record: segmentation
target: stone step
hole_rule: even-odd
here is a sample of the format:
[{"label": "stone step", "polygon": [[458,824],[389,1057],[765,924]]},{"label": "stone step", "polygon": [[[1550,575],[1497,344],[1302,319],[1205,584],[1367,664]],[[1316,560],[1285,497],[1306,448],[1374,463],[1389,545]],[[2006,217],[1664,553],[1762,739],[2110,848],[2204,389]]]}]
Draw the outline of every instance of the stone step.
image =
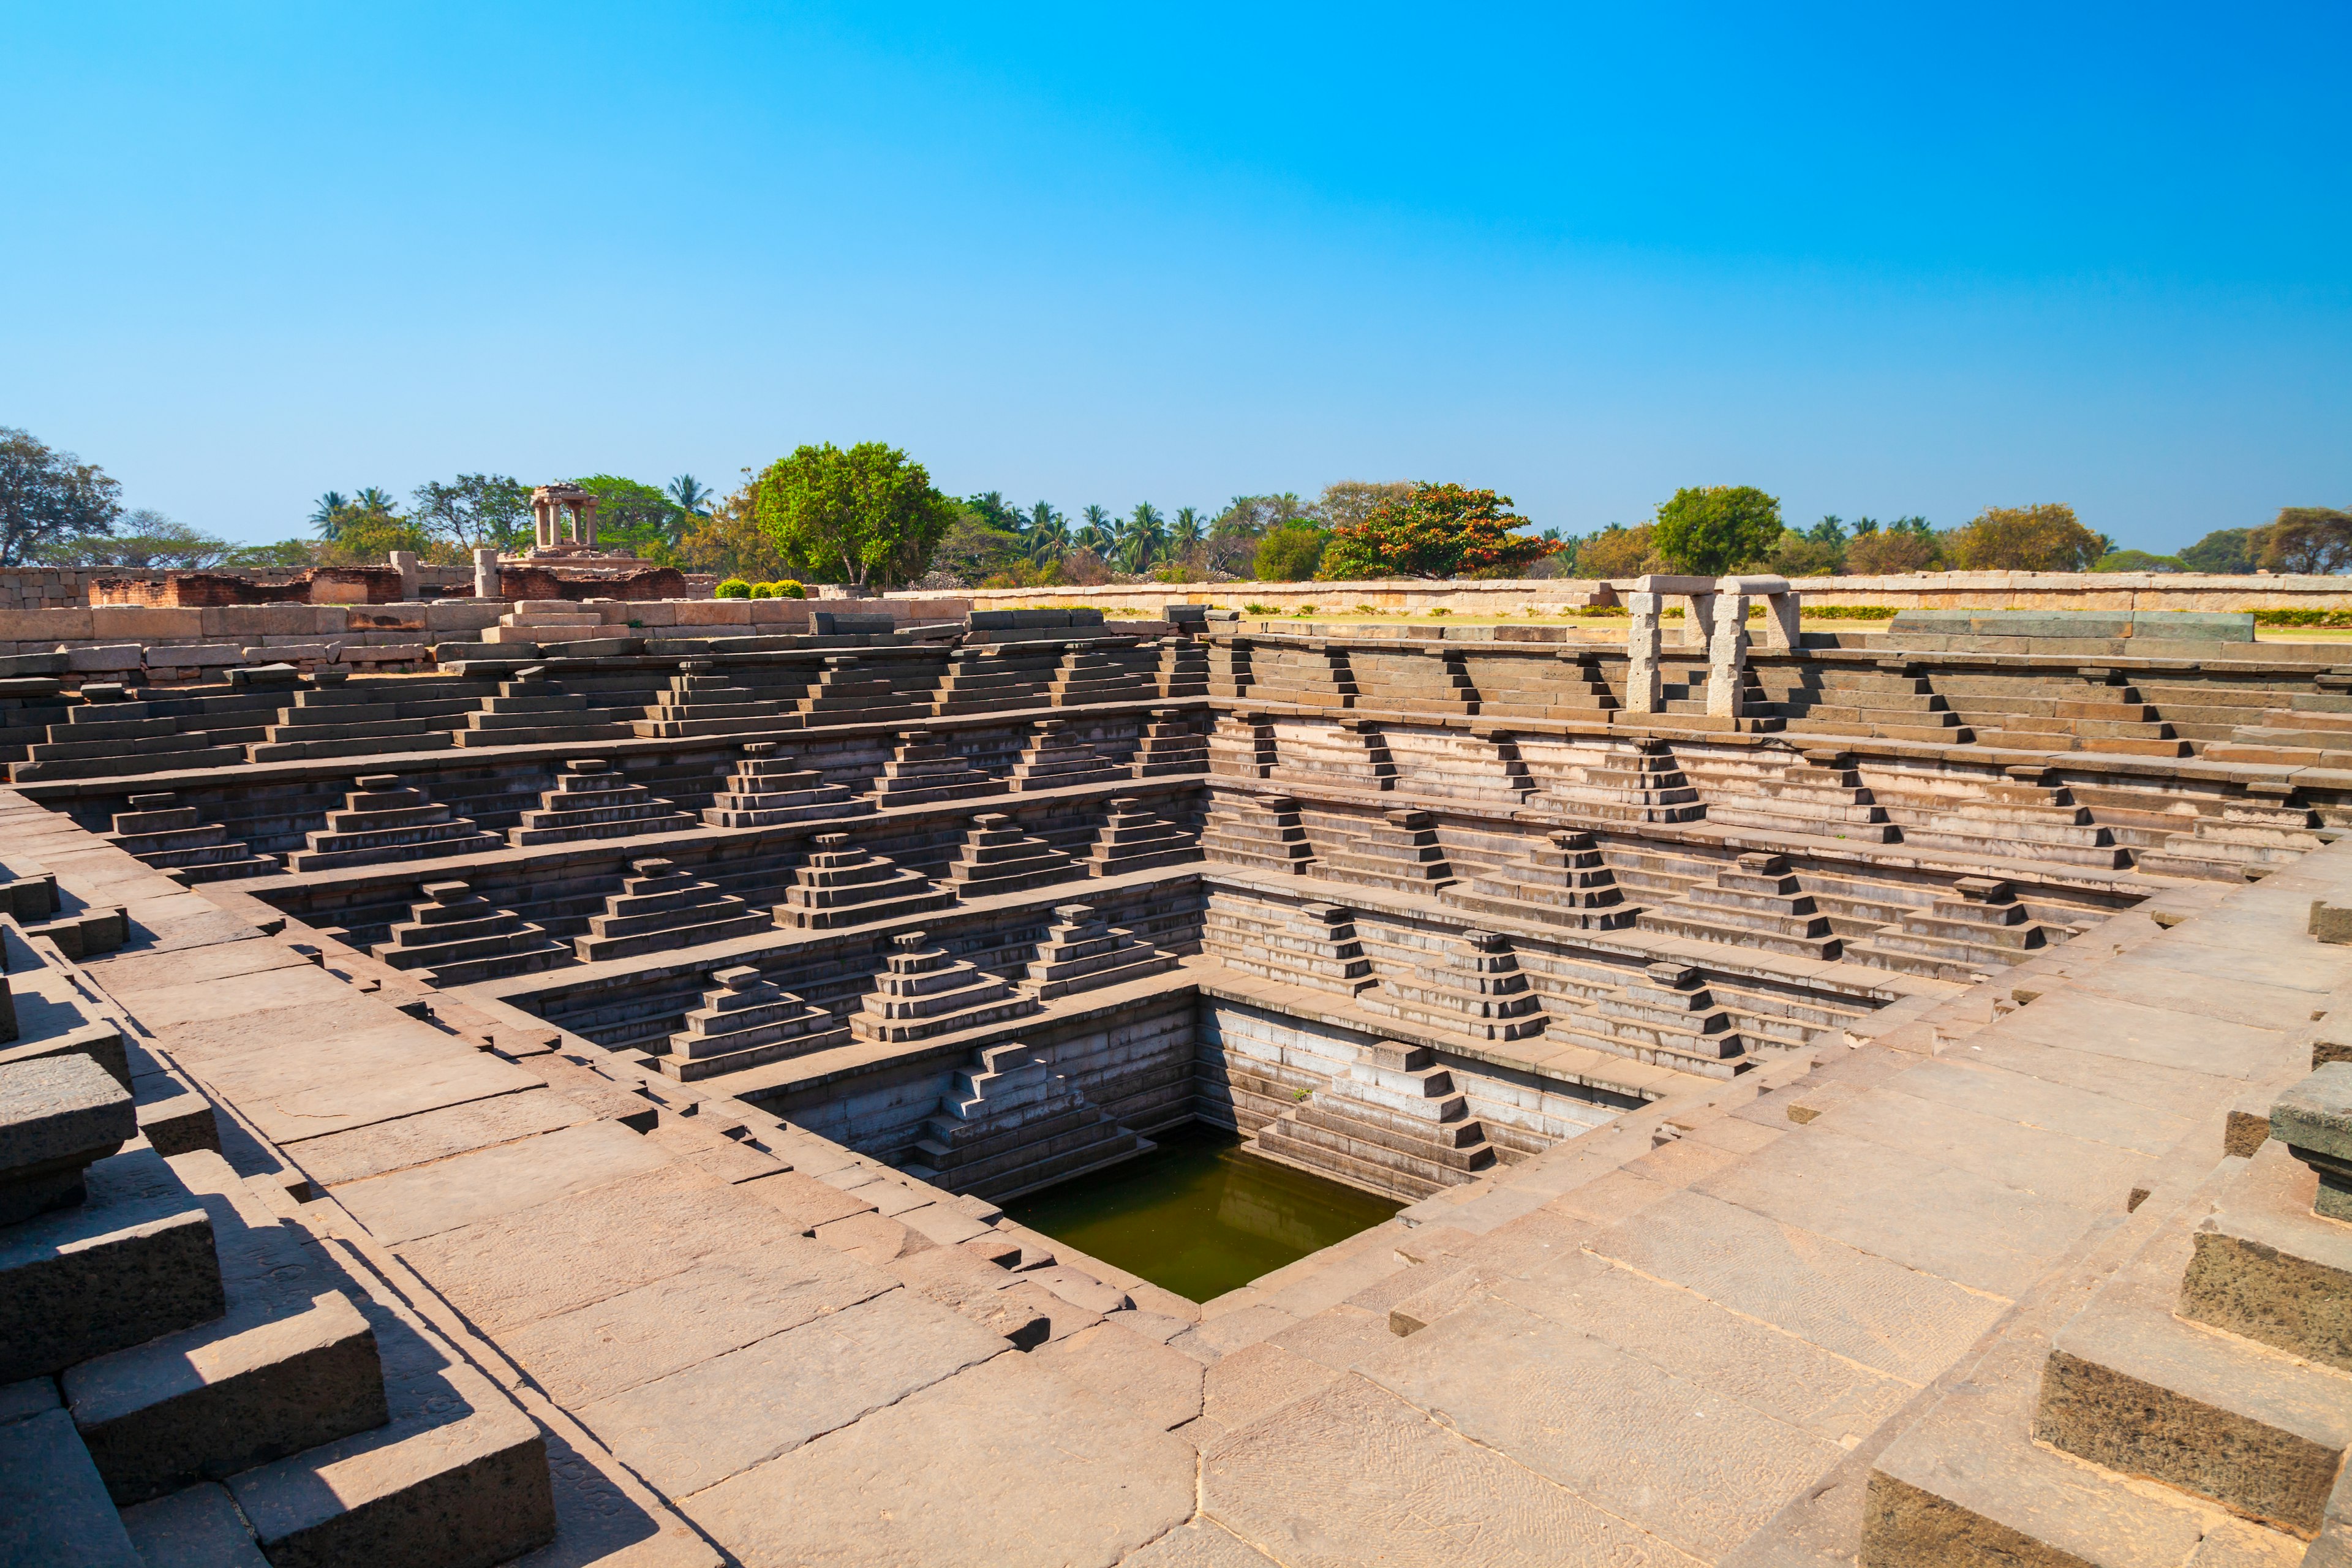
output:
[{"label": "stone step", "polygon": [[11,1565],[69,1565],[73,1568],[155,1568],[136,1548],[68,1413],[54,1407],[0,1426],[0,1552]]},{"label": "stone step", "polygon": [[1457,1184],[1453,1173],[1433,1166],[1425,1172],[1375,1155],[1368,1157],[1320,1139],[1312,1130],[1301,1130],[1293,1116],[1286,1114],[1265,1124],[1244,1146],[1246,1152],[1387,1197],[1417,1201]]}]

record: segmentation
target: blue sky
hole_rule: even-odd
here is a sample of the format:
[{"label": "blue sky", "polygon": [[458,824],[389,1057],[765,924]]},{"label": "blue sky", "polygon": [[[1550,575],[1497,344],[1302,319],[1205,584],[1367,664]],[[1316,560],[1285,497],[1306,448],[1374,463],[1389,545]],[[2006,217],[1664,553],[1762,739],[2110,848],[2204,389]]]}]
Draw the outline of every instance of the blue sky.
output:
[{"label": "blue sky", "polygon": [[1108,16],[1100,6],[151,6],[12,5],[0,61],[0,135],[11,150],[10,241],[0,248],[0,418],[106,466],[138,505],[246,541],[296,535],[316,494],[493,468],[532,481],[599,470],[722,484],[804,441],[878,438],[908,447],[943,488],[1079,506],[1217,506],[1233,494],[1405,477],[1492,486],[1569,532],[1641,520],[1679,484],[1758,483],[1791,518],[1920,513],[1948,526],[1985,505],[2061,500],[2126,544],[2165,550],[2294,504],[2352,504],[2352,121],[2341,110],[2352,17],[2347,6],[1192,7]]}]

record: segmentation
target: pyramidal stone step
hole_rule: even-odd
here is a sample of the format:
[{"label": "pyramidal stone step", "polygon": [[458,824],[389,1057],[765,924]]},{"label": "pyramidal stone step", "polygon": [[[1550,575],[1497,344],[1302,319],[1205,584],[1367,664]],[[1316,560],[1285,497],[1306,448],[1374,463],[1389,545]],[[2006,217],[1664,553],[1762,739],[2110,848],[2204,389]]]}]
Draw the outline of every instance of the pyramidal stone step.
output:
[{"label": "pyramidal stone step", "polygon": [[1069,731],[1066,721],[1055,719],[1039,721],[1034,738],[1013,766],[1009,785],[1014,792],[1028,792],[1128,779],[1128,769],[1105,758]]},{"label": "pyramidal stone step", "polygon": [[1609,822],[1678,823],[1696,820],[1706,816],[1706,808],[1684,774],[1670,747],[1661,740],[1647,738],[1637,743],[1629,753],[1619,754],[1586,770],[1581,781],[1549,784],[1542,798],[1556,802],[1575,815]]},{"label": "pyramidal stone step", "polygon": [[956,1074],[916,1146],[926,1181],[956,1192],[976,1193],[998,1202],[1148,1152],[1156,1146],[1120,1125],[1091,1102],[1045,1057],[1024,1043],[1008,1043],[982,1047]]},{"label": "pyramidal stone step", "polygon": [[1030,1016],[1040,1010],[1040,1000],[967,962],[952,959],[922,931],[895,936],[885,971],[877,977],[878,988],[865,998],[861,1010],[849,1020],[852,1032],[860,1040],[880,1043],[910,1041]]},{"label": "pyramidal stone step", "polygon": [[1591,833],[1580,830],[1554,830],[1520,862],[1507,865],[1443,889],[1438,897],[1447,904],[1475,911],[1579,929],[1616,930],[1633,924],[1638,907],[1627,903]]},{"label": "pyramidal stone step", "polygon": [[448,805],[433,803],[422,789],[404,785],[397,775],[385,773],[357,777],[341,809],[328,813],[325,827],[306,834],[306,848],[288,854],[287,869],[297,873],[473,853],[489,853],[505,847],[504,839],[480,829],[472,820],[456,816]]},{"label": "pyramidal stone step", "polygon": [[1086,876],[1087,868],[1038,838],[1023,834],[1010,816],[991,813],[974,816],[972,828],[949,867],[948,886],[962,900],[1018,891]]},{"label": "pyramidal stone step", "polygon": [[1326,855],[1318,865],[1318,874],[1334,880],[1405,890],[1436,890],[1451,885],[1455,879],[1435,831],[1434,821],[1427,812],[1415,809],[1391,810],[1367,823],[1339,848]]},{"label": "pyramidal stone step", "polygon": [[2025,961],[2056,943],[2054,929],[2032,918],[2007,880],[1987,878],[1962,878],[1923,910],[1907,910],[1897,923],[1879,929],[1862,941],[1847,944],[1843,955],[1849,962],[1967,984]]},{"label": "pyramidal stone step", "polygon": [[946,909],[956,901],[954,889],[935,886],[929,879],[878,854],[853,847],[846,833],[818,835],[807,861],[793,871],[794,880],[772,911],[778,925],[800,929],[832,929],[894,917]]},{"label": "pyramidal stone step", "polygon": [[1086,867],[1093,876],[1106,877],[1200,859],[1201,847],[1189,829],[1165,819],[1140,800],[1133,797],[1115,797],[1109,802],[1108,814],[1086,858]]},{"label": "pyramidal stone step", "polygon": [[1267,716],[1222,713],[1216,718],[1208,741],[1208,770],[1211,774],[1239,779],[1261,780],[1270,777],[1280,759],[1275,724]]},{"label": "pyramidal stone step", "polygon": [[1135,776],[1139,779],[1173,774],[1204,773],[1209,767],[1207,737],[1195,727],[1191,715],[1181,710],[1152,710],[1134,763]]},{"label": "pyramidal stone step", "polygon": [[772,928],[769,916],[661,858],[635,861],[621,892],[608,895],[604,910],[589,918],[589,933],[572,939],[574,949],[583,962],[598,962],[720,941]]},{"label": "pyramidal stone step", "polygon": [[1304,827],[1299,801],[1288,795],[1268,796],[1213,788],[1201,846],[1212,862],[1284,873],[1303,874],[1314,859],[1314,850]]},{"label": "pyramidal stone step", "polygon": [[765,698],[718,672],[714,660],[689,660],[683,663],[644,718],[628,721],[634,734],[646,738],[778,732],[803,729],[806,721],[784,700]]},{"label": "pyramidal stone step", "polygon": [[484,699],[478,710],[467,714],[466,727],[453,735],[459,749],[509,745],[557,743],[627,736],[628,727],[614,712],[592,707],[584,695],[562,689],[542,666],[532,666],[502,681],[496,695]]},{"label": "pyramidal stone step", "polygon": [[1417,964],[1410,976],[1384,974],[1379,986],[1358,996],[1358,1005],[1367,1011],[1403,1018],[1437,1031],[1488,1041],[1529,1038],[1545,1031],[1549,1021],[1506,936],[1472,929],[1450,941],[1443,964]]},{"label": "pyramidal stone step", "polygon": [[874,789],[877,801],[884,806],[902,806],[1003,794],[1008,784],[978,770],[937,734],[926,730],[909,730],[891,760],[886,763]]},{"label": "pyramidal stone step", "polygon": [[1469,1116],[1465,1099],[1428,1047],[1381,1040],[1362,1047],[1348,1069],[1311,1093],[1304,1102],[1262,1128],[1247,1146],[1268,1157],[1390,1196],[1414,1200],[1476,1179],[1496,1165],[1497,1156],[1481,1121]]},{"label": "pyramidal stone step", "polygon": [[1757,781],[1748,794],[1729,795],[1708,804],[1706,819],[1719,826],[1756,827],[1774,832],[1843,838],[1859,842],[1885,843],[1896,841],[1902,835],[1862,781],[1850,755],[1818,752],[1776,777]]},{"label": "pyramidal stone step", "polygon": [[702,994],[700,1005],[685,1014],[684,1027],[669,1037],[667,1052],[655,1058],[659,1069],[673,1079],[695,1081],[845,1045],[852,1038],[848,1026],[836,1024],[832,1015],[764,979],[755,966],[722,968],[711,975],[715,986]]},{"label": "pyramidal stone step", "polygon": [[1810,895],[1804,893],[1785,856],[1752,851],[1740,854],[1734,864],[1718,872],[1713,885],[1693,885],[1680,899],[1645,910],[1638,921],[1644,928],[1684,936],[1827,961],[1838,958],[1843,945]]},{"label": "pyramidal stone step", "polygon": [[321,672],[313,687],[294,692],[292,705],[278,713],[277,722],[264,729],[264,740],[248,745],[249,761],[261,763],[310,758],[446,750],[453,744],[448,729],[402,714],[397,699],[384,687],[352,689],[340,671],[331,677]]},{"label": "pyramidal stone step", "polygon": [[1139,942],[1130,931],[1111,926],[1093,908],[1079,903],[1054,907],[1052,925],[1026,973],[1029,989],[1042,1000],[1073,993],[1143,979],[1176,967],[1176,956]]},{"label": "pyramidal stone step", "polygon": [[1277,923],[1262,920],[1257,910],[1245,914],[1235,907],[1244,901],[1213,895],[1203,931],[1203,948],[1232,970],[1349,996],[1377,984],[1353,923],[1353,911],[1344,906],[1319,902],[1297,905],[1286,911]]},{"label": "pyramidal stone step", "polygon": [[1671,962],[1652,963],[1642,974],[1597,997],[1588,1008],[1569,1012],[1553,1020],[1549,1037],[1704,1076],[1727,1078],[1752,1068],[1745,1043],[1727,1010],[1717,1004],[1698,970]]},{"label": "pyramidal stone step", "polygon": [[132,795],[129,811],[114,814],[106,839],[141,861],[187,885],[272,874],[280,868],[273,857],[253,854],[246,843],[229,839],[225,826],[201,823],[197,807],[180,805],[173,793]]},{"label": "pyramidal stone step", "polygon": [[90,682],[81,687],[82,702],[65,710],[65,722],[45,726],[45,740],[26,746],[26,760],[11,764],[10,777],[16,782],[110,776],[234,765],[246,761],[243,746],[215,743],[208,732],[182,731],[177,718],[155,713],[149,703],[132,700],[118,682]]},{"label": "pyramidal stone step", "polygon": [[536,845],[624,837],[690,829],[697,826],[695,819],[638,784],[625,781],[604,759],[575,759],[566,763],[554,788],[543,793],[540,807],[524,811],[518,826],[509,830],[509,843],[519,848]]},{"label": "pyramidal stone step", "polygon": [[877,808],[872,797],[854,795],[845,786],[825,782],[820,772],[800,768],[796,757],[781,752],[777,742],[754,742],[742,746],[740,758],[702,816],[707,825],[731,827],[757,827],[793,822],[871,815]]},{"label": "pyramidal stone step", "polygon": [[411,907],[409,920],[392,924],[387,939],[370,949],[373,956],[394,969],[422,971],[428,983],[439,986],[471,984],[485,979],[535,972],[572,962],[572,952],[539,927],[489,903],[463,881],[452,880],[425,885],[425,899]]}]

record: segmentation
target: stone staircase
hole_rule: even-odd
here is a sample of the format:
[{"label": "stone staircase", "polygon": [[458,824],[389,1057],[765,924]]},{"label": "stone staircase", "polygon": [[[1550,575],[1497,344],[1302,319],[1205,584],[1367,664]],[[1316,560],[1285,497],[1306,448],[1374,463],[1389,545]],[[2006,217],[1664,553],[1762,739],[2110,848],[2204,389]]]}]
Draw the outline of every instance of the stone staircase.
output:
[{"label": "stone staircase", "polygon": [[1689,784],[1666,742],[1649,737],[1624,751],[1613,751],[1585,769],[1577,780],[1547,780],[1541,799],[1574,815],[1603,822],[1678,823],[1698,820],[1706,813],[1696,790]]},{"label": "stone staircase", "polygon": [[1291,639],[1266,639],[1255,642],[1247,651],[1248,695],[1258,700],[1316,708],[1344,709],[1353,705],[1359,692],[1346,649],[1342,645]]},{"label": "stone staircase", "polygon": [[1698,971],[1672,962],[1660,962],[1592,999],[1587,1006],[1556,1011],[1548,1033],[1550,1038],[1706,1077],[1727,1078],[1751,1068],[1747,1045],[1727,1011],[1717,1004]]},{"label": "stone staircase", "polygon": [[518,849],[540,845],[628,837],[691,829],[696,820],[668,801],[654,795],[644,786],[625,780],[605,760],[590,758],[566,762],[554,787],[541,794],[540,807],[523,811],[520,824],[507,833],[510,845]]},{"label": "stone staircase", "polygon": [[490,903],[462,880],[425,884],[424,900],[411,906],[408,920],[392,923],[387,939],[370,947],[373,956],[394,969],[420,971],[427,984],[438,987],[473,984],[481,980],[536,972],[572,962],[573,954],[540,927]]},{"label": "stone staircase", "polygon": [[1804,666],[1793,670],[1795,682],[1772,693],[1790,733],[1813,732],[1957,744],[1971,743],[1975,737],[1914,662],[1889,658],[1872,670],[1847,666]]},{"label": "stone staircase", "polygon": [[948,1191],[976,1194],[999,1202],[1131,1159],[1156,1147],[1088,1102],[1052,1064],[1026,1044],[1010,1043],[984,1047],[956,1073],[935,1114],[927,1120],[905,1172]]},{"label": "stone staircase", "polygon": [[1842,943],[1811,896],[1805,893],[1784,856],[1751,850],[1718,872],[1712,885],[1693,886],[1676,900],[1651,907],[1641,913],[1638,922],[1643,928],[1691,938],[1826,961],[1839,957]]},{"label": "stone staircase", "polygon": [[1398,809],[1374,819],[1350,820],[1350,835],[1315,863],[1314,874],[1331,880],[1409,892],[1435,892],[1452,885],[1455,879],[1430,814],[1417,809]]},{"label": "stone staircase", "polygon": [[834,929],[887,918],[945,909],[956,902],[954,890],[938,887],[919,873],[878,854],[853,847],[846,833],[817,835],[808,860],[793,871],[794,881],[772,911],[778,925],[799,929]]},{"label": "stone staircase", "polygon": [[1481,668],[1481,711],[1484,715],[1561,720],[1605,725],[1620,704],[1602,675],[1600,654],[1588,649],[1559,648],[1549,659],[1527,657],[1489,662]]},{"label": "stone staircase", "polygon": [[1358,791],[1387,791],[1395,788],[1397,768],[1379,723],[1349,716],[1330,723],[1318,721],[1283,721],[1276,723],[1276,762],[1267,776],[1275,782],[1296,785]]},{"label": "stone staircase", "polygon": [[1093,908],[1079,903],[1053,907],[1053,922],[1026,971],[1026,988],[1041,1000],[1146,978],[1175,968],[1176,956],[1138,941],[1131,931],[1110,926]]},{"label": "stone staircase", "polygon": [[853,795],[845,786],[826,782],[820,772],[800,768],[796,757],[780,752],[775,742],[755,742],[745,744],[731,772],[701,816],[707,825],[729,827],[757,827],[792,822],[871,815],[877,808],[871,797]]},{"label": "stone staircase", "polygon": [[1481,694],[1466,670],[1462,651],[1441,646],[1394,649],[1357,645],[1346,656],[1357,689],[1359,705],[1404,712],[1475,715],[1480,711]]},{"label": "stone staircase", "polygon": [[877,1043],[902,1043],[1032,1016],[1041,1010],[1038,998],[968,963],[952,959],[922,931],[895,936],[876,991],[869,993],[848,1024],[856,1040]]},{"label": "stone staircase", "polygon": [[975,816],[970,831],[949,865],[946,884],[961,900],[1013,892],[1087,876],[1087,868],[1039,838],[1024,834],[1010,816],[992,813]]},{"label": "stone staircase", "polygon": [[451,733],[438,723],[425,725],[405,711],[394,694],[377,685],[353,689],[342,673],[320,672],[312,677],[313,687],[295,691],[292,705],[278,713],[277,722],[265,728],[263,739],[247,745],[248,759],[254,763],[447,750],[454,744]]},{"label": "stone staircase", "polygon": [[659,1070],[675,1080],[697,1081],[847,1044],[852,1037],[847,1026],[837,1025],[831,1014],[764,979],[756,967],[745,965],[721,969],[710,974],[715,986],[702,993],[699,1005],[686,1012],[683,1027],[668,1036],[667,1051],[653,1058]]},{"label": "stone staircase", "polygon": [[806,725],[871,722],[903,722],[929,718],[934,710],[934,694],[941,673],[939,665],[919,660],[866,662],[854,656],[827,657],[817,687],[795,705]]},{"label": "stone staircase", "polygon": [[1465,736],[1453,733],[1433,736],[1415,732],[1409,741],[1400,734],[1388,737],[1390,752],[1399,766],[1398,787],[1412,795],[1479,802],[1508,807],[1524,803],[1538,789],[1513,736],[1507,731],[1488,731]]},{"label": "stone staircase", "polygon": [[1028,792],[1128,779],[1129,770],[1098,754],[1096,750],[1071,732],[1066,720],[1041,720],[1013,769],[1008,783],[1013,792]]},{"label": "stone staircase", "polygon": [[1356,1004],[1365,1011],[1402,1019],[1438,1033],[1486,1041],[1526,1039],[1543,1033],[1549,1022],[1539,997],[1533,992],[1507,938],[1491,931],[1468,929],[1446,940],[1442,962],[1415,963],[1410,973],[1383,973],[1377,986],[1358,995]]},{"label": "stone staircase", "polygon": [[[2022,696],[2011,681],[1994,704],[1967,715],[1979,743],[2024,749],[2174,757],[2190,755],[2194,751],[2118,671],[2088,666],[2078,672],[2081,684],[2070,689],[2054,682],[2041,684],[2042,695]],[[1955,690],[1949,699],[1957,703],[1966,700]],[[1958,682],[1945,678],[1947,689]]]},{"label": "stone staircase", "polygon": [[2352,1443],[2352,1342],[2342,1307],[2352,1299],[2352,1226],[2326,1216],[2326,1173],[2304,1163],[2352,1158],[2352,1065],[2336,1064],[2278,1098],[2265,1139],[2250,1154],[2228,1154],[2061,1319],[2045,1328],[2029,1318],[2010,1323],[1967,1374],[1885,1449],[1871,1468],[1859,1561],[1866,1568],[1906,1568],[1915,1563],[2168,1563],[2330,1567],[2352,1559],[2352,1489],[2343,1461]]},{"label": "stone staircase", "polygon": [[2119,869],[2130,864],[2130,852],[2116,843],[2112,829],[2095,821],[2089,809],[2078,804],[2063,784],[2043,783],[2047,772],[2039,764],[2012,766],[2002,780],[1985,783],[1969,798],[1938,800],[1917,810],[1898,810],[1904,844],[2011,859],[2051,861]]},{"label": "stone staircase", "polygon": [[635,861],[620,892],[608,895],[604,911],[588,917],[589,932],[572,939],[574,949],[582,962],[593,963],[722,941],[772,928],[768,915],[660,858]]},{"label": "stone staircase", "polygon": [[979,770],[942,738],[927,730],[908,731],[893,757],[884,766],[873,790],[877,805],[895,807],[1004,794],[1008,784]]},{"label": "stone staircase", "polygon": [[81,687],[82,702],[65,710],[65,722],[46,725],[44,740],[26,746],[26,761],[11,764],[10,776],[14,782],[38,782],[228,766],[246,761],[243,747],[218,743],[205,731],[183,731],[179,718],[155,712],[152,703],[130,700],[120,684],[95,681]]},{"label": "stone staircase", "polygon": [[1196,728],[1192,716],[1181,710],[1152,710],[1133,761],[1134,776],[1139,779],[1208,772],[1208,739]]},{"label": "stone staircase", "polygon": [[417,1319],[350,1250],[276,1215],[212,1148],[166,1157],[140,1134],[129,1090],[87,1055],[68,1054],[0,1067],[0,1472],[11,1499],[0,1531],[12,1563],[502,1563],[554,1539],[556,1521],[546,1445],[535,1423]]},{"label": "stone staircase", "polygon": [[1236,972],[1350,997],[1378,983],[1354,928],[1352,911],[1343,906],[1318,902],[1286,907],[1263,905],[1251,899],[1213,892],[1204,919],[1202,949]]},{"label": "stone staircase", "polygon": [[465,726],[451,737],[459,749],[528,744],[557,744],[627,736],[630,732],[621,711],[592,707],[585,695],[562,689],[541,668],[533,667],[500,682],[497,694],[484,699],[478,710],[465,715]]},{"label": "stone staircase", "polygon": [[130,796],[131,810],[112,815],[110,829],[103,837],[142,862],[187,885],[273,874],[280,868],[273,857],[253,854],[246,843],[229,840],[226,826],[201,823],[198,807],[180,805],[171,792]]},{"label": "stone staircase", "polygon": [[1072,707],[1098,703],[1152,700],[1162,696],[1159,677],[1160,649],[1156,647],[1089,640],[1065,643],[1058,667],[1047,688],[1056,707]]},{"label": "stone staircase", "polygon": [[328,812],[324,827],[305,834],[306,847],[286,856],[287,870],[297,873],[499,850],[505,841],[454,812],[448,805],[432,802],[421,788],[404,786],[396,774],[373,774],[357,778],[341,810]]},{"label": "stone staircase", "polygon": [[1191,637],[1172,637],[1160,639],[1158,675],[1159,695],[1167,700],[1205,696],[1209,692],[1210,661],[1207,647]]},{"label": "stone staircase", "polygon": [[1058,645],[1014,644],[952,650],[935,703],[935,713],[940,716],[1048,707],[1052,701],[1048,689],[1059,662]]},{"label": "stone staircase", "polygon": [[1718,826],[1756,828],[1775,833],[1840,838],[1866,843],[1893,843],[1903,836],[1861,779],[1850,754],[1820,751],[1786,768],[1778,776],[1757,779],[1738,788],[1712,793],[1706,806],[1706,821]]},{"label": "stone staircase", "polygon": [[1476,1178],[1497,1162],[1483,1123],[1469,1116],[1466,1100],[1429,1047],[1382,1040],[1361,1047],[1355,1062],[1295,1108],[1260,1128],[1244,1147],[1261,1155],[1392,1197],[1413,1201]]},{"label": "stone staircase", "polygon": [[2158,847],[2136,852],[2137,867],[2149,873],[2228,882],[2241,881],[2294,861],[2334,836],[2323,833],[2320,816],[2303,803],[2297,787],[2284,781],[2259,780],[2246,784],[2242,798],[2225,801],[2217,816],[2199,816],[2189,831],[2168,834]]},{"label": "stone staircase", "polygon": [[1192,832],[1180,824],[1170,822],[1137,797],[1114,797],[1108,804],[1107,818],[1083,862],[1091,876],[1110,877],[1158,867],[1199,860],[1202,851]]},{"label": "stone staircase", "polygon": [[1285,873],[1304,873],[1314,859],[1314,851],[1302,823],[1299,803],[1291,796],[1265,796],[1213,788],[1201,845],[1207,858],[1213,862]]},{"label": "stone staircase", "polygon": [[1846,947],[1844,955],[1850,962],[1966,984],[2032,958],[2057,942],[2051,927],[2032,918],[2009,882],[1998,879],[1962,878],[1925,909],[1906,911],[1900,920]]},{"label": "stone staircase", "polygon": [[1208,740],[1208,772],[1213,776],[1255,780],[1269,778],[1279,761],[1279,740],[1273,720],[1265,715],[1218,714]]},{"label": "stone staircase", "polygon": [[1446,904],[1485,914],[1496,914],[1576,929],[1615,930],[1633,925],[1639,910],[1625,900],[1612,870],[1606,865],[1591,833],[1579,830],[1555,830],[1526,852],[1525,858],[1475,875],[1441,890],[1439,897]]},{"label": "stone staircase", "polygon": [[655,738],[774,733],[803,728],[803,719],[792,710],[792,699],[762,695],[740,685],[730,676],[719,674],[713,660],[685,660],[644,718],[628,721],[632,732],[641,738]]}]

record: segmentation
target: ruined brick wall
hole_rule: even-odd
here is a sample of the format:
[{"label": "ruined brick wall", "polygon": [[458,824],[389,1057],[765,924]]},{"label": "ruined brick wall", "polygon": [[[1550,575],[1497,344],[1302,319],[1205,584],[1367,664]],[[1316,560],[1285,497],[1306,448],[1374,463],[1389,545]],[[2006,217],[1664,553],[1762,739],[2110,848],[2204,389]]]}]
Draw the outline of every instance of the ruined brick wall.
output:
[{"label": "ruined brick wall", "polygon": [[572,600],[607,599],[638,602],[687,598],[691,593],[687,577],[669,567],[652,567],[631,573],[597,574],[575,571],[562,572],[548,567],[507,565],[500,568],[500,595],[507,600]]}]

